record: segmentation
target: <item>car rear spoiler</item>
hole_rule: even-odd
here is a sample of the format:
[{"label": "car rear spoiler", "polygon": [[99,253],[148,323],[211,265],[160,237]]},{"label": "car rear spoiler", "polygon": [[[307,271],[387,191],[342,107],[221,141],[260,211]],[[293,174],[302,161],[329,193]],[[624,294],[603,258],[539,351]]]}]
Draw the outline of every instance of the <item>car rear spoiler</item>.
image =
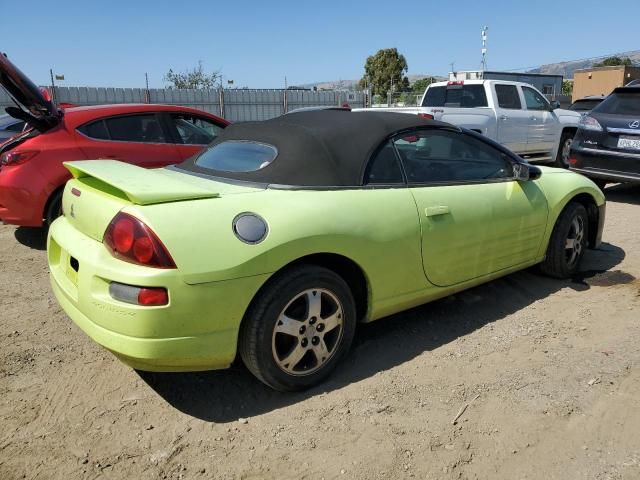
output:
[{"label": "car rear spoiler", "polygon": [[179,175],[164,169],[147,169],[115,160],[87,160],[83,161],[64,162],[64,166],[69,170],[75,179],[95,179],[100,182],[91,186],[102,189],[108,193],[115,188],[133,203],[139,205],[147,205],[179,201],[219,197],[218,193],[202,188],[180,179]]}]

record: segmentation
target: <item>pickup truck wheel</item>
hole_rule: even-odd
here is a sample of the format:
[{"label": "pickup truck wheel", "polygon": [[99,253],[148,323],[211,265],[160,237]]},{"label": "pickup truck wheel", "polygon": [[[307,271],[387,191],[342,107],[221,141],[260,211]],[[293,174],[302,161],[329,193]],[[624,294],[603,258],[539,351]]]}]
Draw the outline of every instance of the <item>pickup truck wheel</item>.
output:
[{"label": "pickup truck wheel", "polygon": [[584,206],[576,202],[570,202],[561,213],[554,227],[548,246],[545,259],[540,265],[540,270],[545,274],[553,277],[562,279],[570,277],[577,272],[581,260],[587,247],[588,231],[588,215]]},{"label": "pickup truck wheel", "polygon": [[573,140],[575,134],[571,131],[567,131],[562,133],[558,151],[556,157],[554,164],[560,168],[568,168],[569,166],[568,160],[569,162],[570,151]]},{"label": "pickup truck wheel", "polygon": [[239,353],[246,366],[256,377],[269,386],[279,391],[292,391],[306,389],[319,383],[326,378],[349,349],[355,333],[356,321],[355,303],[350,288],[342,278],[330,270],[312,265],[302,265],[285,271],[265,288],[253,302],[243,321],[239,337]]}]

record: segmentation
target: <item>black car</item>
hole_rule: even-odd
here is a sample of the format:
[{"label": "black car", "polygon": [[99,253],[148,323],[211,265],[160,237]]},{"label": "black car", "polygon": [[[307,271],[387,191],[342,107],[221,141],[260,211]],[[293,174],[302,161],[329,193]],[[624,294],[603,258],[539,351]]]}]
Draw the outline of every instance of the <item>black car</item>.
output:
[{"label": "black car", "polygon": [[621,182],[640,183],[640,85],[617,88],[601,103],[581,119],[579,127],[572,144],[569,160],[569,165],[571,169],[589,177],[603,188],[606,183]]},{"label": "black car", "polygon": [[607,97],[603,96],[587,96],[572,103],[568,110],[570,110],[578,112],[582,114],[587,114],[603,101]]}]

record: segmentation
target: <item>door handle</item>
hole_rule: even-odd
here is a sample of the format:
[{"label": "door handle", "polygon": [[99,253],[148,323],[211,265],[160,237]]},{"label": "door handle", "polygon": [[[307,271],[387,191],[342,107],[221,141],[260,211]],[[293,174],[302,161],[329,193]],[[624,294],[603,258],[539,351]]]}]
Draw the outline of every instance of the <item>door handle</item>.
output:
[{"label": "door handle", "polygon": [[537,121],[537,117],[533,116],[531,116],[530,119],[531,120],[535,121],[536,119]]},{"label": "door handle", "polygon": [[508,120],[509,117],[505,115],[501,115],[499,118],[504,121],[504,120]]},{"label": "door handle", "polygon": [[426,207],[425,210],[425,214],[428,218],[429,217],[447,214],[450,213],[449,207],[447,206],[439,205],[441,206],[436,206]]}]

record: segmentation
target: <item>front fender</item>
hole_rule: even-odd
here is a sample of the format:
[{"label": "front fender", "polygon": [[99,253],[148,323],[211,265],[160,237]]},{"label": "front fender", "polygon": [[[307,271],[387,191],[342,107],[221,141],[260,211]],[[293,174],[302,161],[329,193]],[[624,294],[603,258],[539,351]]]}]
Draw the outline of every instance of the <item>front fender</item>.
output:
[{"label": "front fender", "polygon": [[547,199],[549,211],[547,225],[544,238],[538,253],[538,257],[544,257],[551,234],[559,216],[562,211],[570,201],[582,195],[588,195],[593,201],[598,208],[604,206],[606,202],[603,192],[588,178],[567,170],[549,167],[540,167],[543,172],[541,178],[535,181],[543,191]]}]

